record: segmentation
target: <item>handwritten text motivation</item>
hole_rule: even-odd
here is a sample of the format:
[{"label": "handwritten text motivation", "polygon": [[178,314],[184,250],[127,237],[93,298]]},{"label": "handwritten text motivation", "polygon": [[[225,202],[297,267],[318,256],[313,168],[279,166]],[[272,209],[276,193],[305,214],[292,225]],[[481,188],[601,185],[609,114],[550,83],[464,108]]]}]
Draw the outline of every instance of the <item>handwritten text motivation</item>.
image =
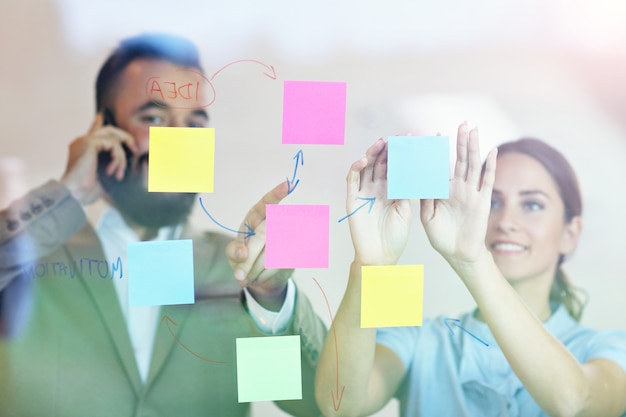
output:
[{"label": "handwritten text motivation", "polygon": [[77,276],[88,277],[99,277],[103,279],[123,278],[123,270],[120,256],[114,263],[109,264],[108,261],[83,257],[68,264],[64,262],[47,262],[36,264],[23,268],[23,273],[27,278],[56,277],[68,277],[73,279]]}]

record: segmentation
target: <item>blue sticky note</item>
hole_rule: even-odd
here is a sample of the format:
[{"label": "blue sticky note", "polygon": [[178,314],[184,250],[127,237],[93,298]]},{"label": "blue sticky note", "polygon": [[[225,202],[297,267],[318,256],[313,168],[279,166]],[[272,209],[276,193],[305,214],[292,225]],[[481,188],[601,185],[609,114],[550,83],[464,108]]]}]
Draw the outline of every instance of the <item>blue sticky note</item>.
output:
[{"label": "blue sticky note", "polygon": [[290,400],[302,399],[301,351],[299,334],[292,336],[283,336],[240,338],[236,339],[237,375],[238,402]]},{"label": "blue sticky note", "polygon": [[388,138],[388,165],[387,178],[388,184],[387,199],[447,199],[449,195],[450,163],[448,137],[438,136],[394,136]]},{"label": "blue sticky note", "polygon": [[191,304],[195,303],[194,288],[193,245],[192,240],[171,240],[165,241],[137,242],[128,244],[128,261],[129,301],[131,306],[172,305],[177,304]]}]

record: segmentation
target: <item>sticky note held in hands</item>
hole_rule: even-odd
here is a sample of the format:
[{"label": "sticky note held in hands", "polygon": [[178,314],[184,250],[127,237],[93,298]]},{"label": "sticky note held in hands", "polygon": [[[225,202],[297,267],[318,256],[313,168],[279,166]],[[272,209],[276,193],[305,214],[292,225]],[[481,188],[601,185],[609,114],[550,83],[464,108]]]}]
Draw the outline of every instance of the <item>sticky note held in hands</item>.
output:
[{"label": "sticky note held in hands", "polygon": [[392,199],[447,199],[449,195],[450,161],[449,141],[448,137],[438,136],[393,136],[388,138],[388,166],[387,179],[388,183],[387,198]]},{"label": "sticky note held in hands", "polygon": [[361,312],[361,328],[411,326],[422,326],[423,300],[423,290],[424,282],[423,265],[392,265],[388,266],[362,266]]},{"label": "sticky note held in hands", "polygon": [[149,157],[148,172],[148,192],[170,192],[209,193],[214,191],[214,151],[215,133],[213,128],[161,127],[150,127]]}]

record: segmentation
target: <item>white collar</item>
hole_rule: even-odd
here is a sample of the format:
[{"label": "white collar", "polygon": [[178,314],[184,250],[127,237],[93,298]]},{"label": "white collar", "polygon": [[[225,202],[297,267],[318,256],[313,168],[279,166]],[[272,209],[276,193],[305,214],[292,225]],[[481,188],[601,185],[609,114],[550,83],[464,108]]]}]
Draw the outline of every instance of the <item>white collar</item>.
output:
[{"label": "white collar", "polygon": [[[109,207],[101,216],[96,227],[97,234],[102,238],[112,238],[127,243],[140,241],[139,237],[126,222],[119,211],[113,207]],[[173,226],[165,226],[160,228],[157,235],[153,240],[157,241],[164,240],[171,240],[178,239],[182,232],[183,224]]]}]

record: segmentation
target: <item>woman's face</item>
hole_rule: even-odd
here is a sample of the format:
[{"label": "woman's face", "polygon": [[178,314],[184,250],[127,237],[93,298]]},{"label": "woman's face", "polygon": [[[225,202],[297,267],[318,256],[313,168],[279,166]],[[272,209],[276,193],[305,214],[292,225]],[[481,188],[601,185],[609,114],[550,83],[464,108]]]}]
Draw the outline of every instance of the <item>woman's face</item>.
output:
[{"label": "woman's face", "polygon": [[568,254],[576,247],[580,229],[580,217],[566,225],[564,215],[564,205],[555,182],[546,169],[536,160],[524,154],[518,153],[509,153],[498,158],[490,213],[486,238],[486,244],[503,275],[510,281],[516,281],[543,276],[547,280],[552,280],[561,254]]}]

